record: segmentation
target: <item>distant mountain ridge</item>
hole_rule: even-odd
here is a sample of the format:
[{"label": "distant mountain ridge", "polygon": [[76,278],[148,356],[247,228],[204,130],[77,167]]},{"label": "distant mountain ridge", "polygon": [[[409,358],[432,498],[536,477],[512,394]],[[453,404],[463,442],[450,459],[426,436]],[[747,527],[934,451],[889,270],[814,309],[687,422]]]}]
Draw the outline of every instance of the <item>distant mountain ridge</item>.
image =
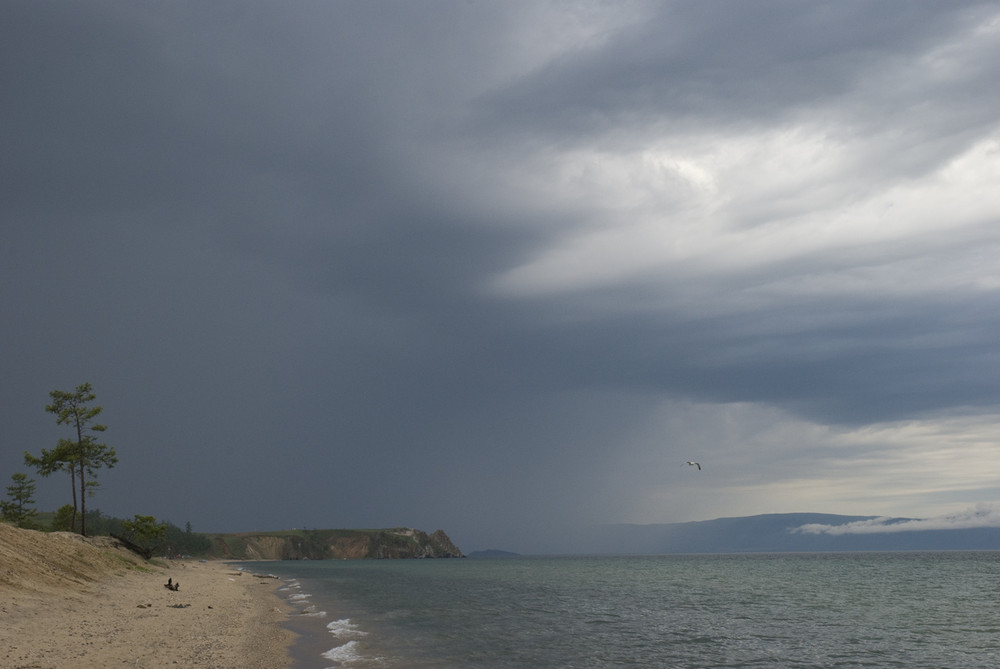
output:
[{"label": "distant mountain ridge", "polygon": [[[577,540],[573,552],[603,554],[613,553],[626,554],[862,551],[939,550],[1000,550],[1000,528],[988,527],[859,533],[812,533],[795,530],[807,525],[841,526],[850,523],[874,520],[877,516],[853,516],[813,513],[789,513],[750,516],[671,524],[622,524],[606,525]],[[897,518],[887,522],[904,522],[912,519]]]}]

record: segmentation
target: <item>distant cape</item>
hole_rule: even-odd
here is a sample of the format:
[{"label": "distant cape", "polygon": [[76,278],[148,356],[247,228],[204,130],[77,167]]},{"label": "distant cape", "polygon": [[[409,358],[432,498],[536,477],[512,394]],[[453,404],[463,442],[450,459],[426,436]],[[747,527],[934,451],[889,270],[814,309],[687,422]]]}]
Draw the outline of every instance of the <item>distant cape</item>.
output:
[{"label": "distant cape", "polygon": [[[789,513],[750,516],[671,524],[617,524],[600,526],[573,540],[575,553],[608,554],[729,553],[762,552],[879,551],[924,550],[1000,550],[1000,528],[994,527],[853,533],[802,531],[803,526],[828,526],[832,528],[874,520],[877,516],[853,516],[812,513]],[[898,518],[886,520],[885,525],[913,520]]]},{"label": "distant cape", "polygon": [[356,529],[292,530],[273,532],[259,532],[206,535],[211,543],[210,554],[214,558],[245,560],[399,559],[424,558],[462,558],[463,554],[442,529],[429,534],[412,528],[399,527],[386,529]]}]

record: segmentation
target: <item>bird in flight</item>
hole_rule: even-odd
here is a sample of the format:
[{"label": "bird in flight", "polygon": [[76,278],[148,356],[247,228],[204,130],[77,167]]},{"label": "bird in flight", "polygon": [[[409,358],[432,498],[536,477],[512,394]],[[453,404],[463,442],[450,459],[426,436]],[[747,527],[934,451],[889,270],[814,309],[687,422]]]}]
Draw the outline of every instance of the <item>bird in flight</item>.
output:
[{"label": "bird in flight", "polygon": [[700,463],[692,461],[687,461],[686,464],[690,466],[696,466],[700,472],[701,468],[701,467]]}]

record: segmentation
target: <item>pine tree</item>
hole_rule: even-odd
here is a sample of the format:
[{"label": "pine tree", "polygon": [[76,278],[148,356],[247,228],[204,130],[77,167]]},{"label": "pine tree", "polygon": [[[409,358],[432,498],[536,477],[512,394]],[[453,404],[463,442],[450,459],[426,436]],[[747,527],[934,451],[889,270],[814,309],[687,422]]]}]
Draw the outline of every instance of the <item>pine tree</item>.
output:
[{"label": "pine tree", "polygon": [[87,405],[96,398],[90,383],[83,383],[72,392],[56,390],[50,392],[52,403],[46,406],[46,411],[57,415],[57,424],[65,424],[74,429],[76,439],[60,439],[56,448],[51,451],[43,449],[40,458],[25,452],[25,462],[36,469],[40,475],[47,476],[56,471],[62,470],[70,472],[73,495],[73,531],[75,531],[75,520],[78,516],[81,521],[80,533],[86,536],[86,498],[94,493],[94,488],[98,485],[95,471],[103,467],[113,468],[118,461],[114,449],[98,441],[92,433],[106,431],[106,426],[92,422],[102,411],[103,407]]},{"label": "pine tree", "polygon": [[7,495],[10,500],[0,501],[0,516],[3,520],[25,528],[34,526],[32,519],[38,511],[31,506],[35,503],[33,497],[36,486],[34,479],[29,479],[25,473],[14,473],[12,477],[13,483],[7,487]]}]

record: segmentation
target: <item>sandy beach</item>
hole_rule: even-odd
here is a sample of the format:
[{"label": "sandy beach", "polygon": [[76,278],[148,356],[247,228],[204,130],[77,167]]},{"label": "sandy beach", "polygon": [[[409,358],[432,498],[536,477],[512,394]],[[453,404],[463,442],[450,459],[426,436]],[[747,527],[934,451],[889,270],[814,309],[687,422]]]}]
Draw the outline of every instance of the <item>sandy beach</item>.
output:
[{"label": "sandy beach", "polygon": [[[290,611],[275,593],[281,582],[235,571],[223,563],[191,560],[155,560],[148,564],[106,537],[86,539],[67,533],[28,532],[0,523],[0,666],[9,669],[87,667],[156,667],[267,668],[291,666],[288,649],[295,635],[281,626]],[[175,592],[164,587],[168,579],[181,585]]]}]

